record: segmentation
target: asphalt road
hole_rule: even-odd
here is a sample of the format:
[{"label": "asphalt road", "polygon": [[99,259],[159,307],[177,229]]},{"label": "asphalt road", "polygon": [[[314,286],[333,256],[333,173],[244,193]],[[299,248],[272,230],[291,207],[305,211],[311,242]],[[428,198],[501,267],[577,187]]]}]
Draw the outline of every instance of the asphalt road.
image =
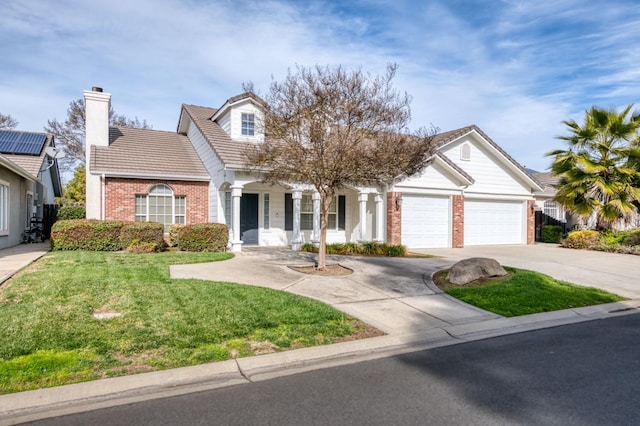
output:
[{"label": "asphalt road", "polygon": [[462,344],[227,388],[116,407],[36,422],[40,425],[299,425],[329,424],[386,425],[397,424],[472,425],[533,424],[540,425],[640,425],[640,313]]}]

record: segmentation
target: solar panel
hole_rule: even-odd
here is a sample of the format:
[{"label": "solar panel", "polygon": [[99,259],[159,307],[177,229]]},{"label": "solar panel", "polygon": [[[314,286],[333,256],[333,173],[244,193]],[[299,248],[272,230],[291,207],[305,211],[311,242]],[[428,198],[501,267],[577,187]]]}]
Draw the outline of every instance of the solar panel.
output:
[{"label": "solar panel", "polygon": [[26,132],[0,130],[0,153],[7,154],[40,155],[41,152],[46,140],[47,134]]}]

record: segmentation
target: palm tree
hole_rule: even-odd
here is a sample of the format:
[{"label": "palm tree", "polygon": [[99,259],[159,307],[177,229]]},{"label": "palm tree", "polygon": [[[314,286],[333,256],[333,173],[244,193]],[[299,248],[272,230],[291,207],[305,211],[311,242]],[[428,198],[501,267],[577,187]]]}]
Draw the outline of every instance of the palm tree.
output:
[{"label": "palm tree", "polygon": [[593,107],[587,111],[582,126],[573,120],[562,121],[568,128],[570,135],[557,137],[568,144],[568,149],[561,149],[550,152],[546,156],[554,156],[551,170],[559,179],[555,200],[571,212],[586,220],[591,217],[595,217],[597,228],[610,228],[614,222],[629,216],[636,211],[636,203],[640,202],[640,146],[638,132],[640,128],[640,113],[631,111],[633,103],[619,113],[614,109],[609,110]]}]

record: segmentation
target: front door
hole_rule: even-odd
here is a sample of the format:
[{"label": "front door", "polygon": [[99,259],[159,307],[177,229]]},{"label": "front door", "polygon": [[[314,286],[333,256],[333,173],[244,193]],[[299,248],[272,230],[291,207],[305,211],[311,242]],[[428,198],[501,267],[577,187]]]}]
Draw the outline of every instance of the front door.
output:
[{"label": "front door", "polygon": [[243,193],[240,202],[240,232],[241,236],[240,238],[244,244],[258,244],[258,216],[259,194],[255,194]]}]

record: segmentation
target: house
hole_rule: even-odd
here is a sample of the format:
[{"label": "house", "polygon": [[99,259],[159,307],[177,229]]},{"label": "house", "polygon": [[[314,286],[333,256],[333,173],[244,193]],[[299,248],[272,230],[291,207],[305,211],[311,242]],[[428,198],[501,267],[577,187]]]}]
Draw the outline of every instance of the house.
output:
[{"label": "house", "polygon": [[22,243],[22,232],[30,226],[33,218],[43,220],[46,205],[54,203],[54,197],[61,196],[61,182],[55,154],[54,138],[51,134],[4,130],[0,130],[0,248],[10,247]]},{"label": "house", "polygon": [[[182,104],[176,133],[144,129],[108,128],[108,113],[111,96],[98,87],[84,92],[86,111],[87,175],[87,218],[147,221],[159,221],[167,227],[173,223],[221,222],[229,225],[231,250],[240,251],[243,245],[278,246],[290,245],[296,250],[302,243],[319,241],[320,209],[319,196],[310,185],[272,186],[261,183],[260,177],[246,168],[244,154],[246,147],[265,140],[258,123],[266,105],[256,94],[246,93],[230,98],[219,109]],[[534,193],[542,190],[538,182],[521,166],[475,125],[440,134],[435,139],[438,149],[423,174],[386,188],[349,186],[334,199],[329,216],[327,242],[385,241],[414,248],[451,247],[491,244],[529,244],[534,242]]]}]

